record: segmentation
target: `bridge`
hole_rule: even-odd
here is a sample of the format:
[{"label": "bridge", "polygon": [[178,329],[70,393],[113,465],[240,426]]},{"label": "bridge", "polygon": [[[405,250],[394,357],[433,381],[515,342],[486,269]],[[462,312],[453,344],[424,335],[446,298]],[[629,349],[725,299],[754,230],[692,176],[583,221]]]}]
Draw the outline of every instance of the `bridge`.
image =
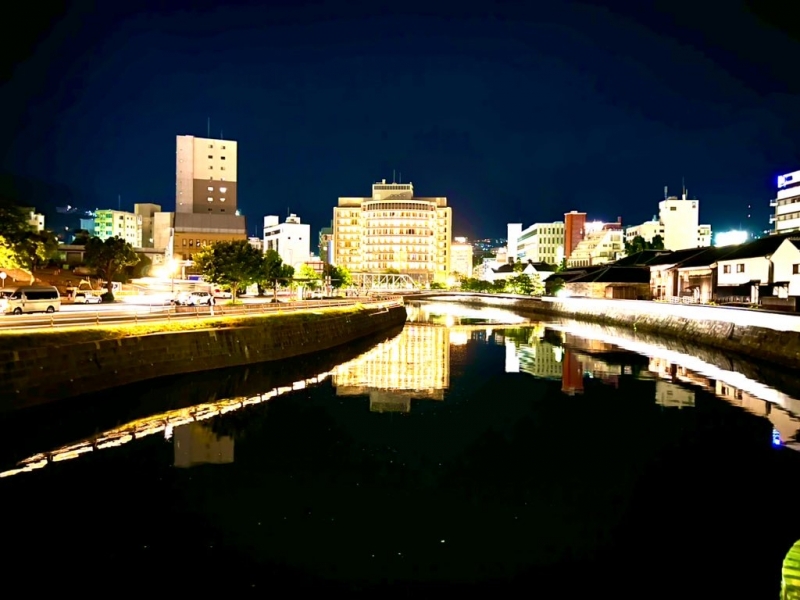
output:
[{"label": "bridge", "polygon": [[354,287],[375,292],[384,291],[409,291],[419,289],[420,283],[407,274],[367,273],[353,273],[351,274]]}]

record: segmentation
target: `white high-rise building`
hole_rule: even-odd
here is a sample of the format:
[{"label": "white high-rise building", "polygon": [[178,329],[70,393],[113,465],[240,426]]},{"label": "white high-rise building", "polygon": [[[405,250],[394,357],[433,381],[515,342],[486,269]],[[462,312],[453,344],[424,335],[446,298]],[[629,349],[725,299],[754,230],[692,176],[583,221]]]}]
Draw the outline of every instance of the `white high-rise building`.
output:
[{"label": "white high-rise building", "polygon": [[777,198],[770,201],[770,206],[775,207],[775,213],[770,219],[770,223],[774,223],[776,233],[782,233],[791,231],[800,230],[800,170],[795,172],[779,176],[777,183]]},{"label": "white high-rise building", "polygon": [[661,236],[665,250],[677,250],[707,247],[711,245],[712,239],[711,225],[699,223],[699,199],[688,199],[686,191],[681,198],[675,197],[667,197],[659,203],[659,215],[657,221],[655,218],[642,224],[626,228],[625,237],[628,242],[632,242],[636,236],[640,236],[648,242],[652,242],[656,235]]},{"label": "white high-rise building", "polygon": [[277,251],[284,263],[296,269],[311,259],[311,240],[310,225],[301,223],[301,219],[294,214],[290,214],[284,223],[279,223],[279,216],[264,216],[263,252],[271,249]]}]

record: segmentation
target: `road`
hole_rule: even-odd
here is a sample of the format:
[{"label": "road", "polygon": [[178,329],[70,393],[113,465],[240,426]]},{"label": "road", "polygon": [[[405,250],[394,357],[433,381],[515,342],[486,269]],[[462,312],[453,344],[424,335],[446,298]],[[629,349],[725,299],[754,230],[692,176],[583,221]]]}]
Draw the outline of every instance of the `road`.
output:
[{"label": "road", "polygon": [[[209,306],[187,307],[176,307],[169,304],[148,304],[129,302],[119,302],[111,304],[63,304],[59,312],[47,314],[0,315],[0,331],[32,331],[56,328],[139,323],[152,323],[176,320],[196,319],[212,316]],[[214,309],[214,316],[244,316],[276,311],[297,310],[351,305],[358,302],[365,304],[379,302],[374,298],[343,298],[271,303],[268,298],[246,298],[236,305],[217,304]]]}]

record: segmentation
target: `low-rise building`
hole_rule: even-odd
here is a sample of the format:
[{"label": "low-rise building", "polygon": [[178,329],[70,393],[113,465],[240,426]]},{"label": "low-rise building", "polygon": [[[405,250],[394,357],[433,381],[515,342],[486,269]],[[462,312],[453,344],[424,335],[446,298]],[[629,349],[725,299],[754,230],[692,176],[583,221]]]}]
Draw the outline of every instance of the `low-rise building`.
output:
[{"label": "low-rise building", "polygon": [[136,248],[142,247],[142,216],[137,214],[118,210],[96,210],[94,220],[94,235],[102,240],[114,237],[120,237],[132,246]]},{"label": "low-rise building", "polygon": [[583,240],[575,247],[567,261],[567,267],[580,267],[606,264],[615,261],[624,254],[624,235],[621,222],[604,224],[598,228],[587,232]]},{"label": "low-rise building", "polygon": [[284,263],[297,269],[309,260],[311,253],[310,225],[301,223],[300,218],[295,214],[290,214],[283,223],[279,223],[279,216],[264,216],[263,251],[276,250]]},{"label": "low-rise building", "polygon": [[451,267],[452,273],[468,278],[472,277],[473,271],[473,246],[468,243],[457,243],[453,242],[451,246]]},{"label": "low-rise building", "polygon": [[[565,241],[565,224],[561,222],[551,222],[549,223],[536,223],[521,231],[516,241],[516,253],[513,258],[518,258],[524,261],[543,262],[554,265],[560,265],[565,255],[564,245]],[[509,237],[511,234],[511,224],[509,224]]]}]

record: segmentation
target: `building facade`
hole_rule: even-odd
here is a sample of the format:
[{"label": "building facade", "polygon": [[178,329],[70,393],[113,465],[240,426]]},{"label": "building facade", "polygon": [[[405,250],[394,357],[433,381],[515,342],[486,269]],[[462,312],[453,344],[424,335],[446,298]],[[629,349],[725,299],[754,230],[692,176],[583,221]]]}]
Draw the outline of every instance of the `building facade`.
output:
[{"label": "building facade", "polygon": [[583,239],[585,234],[586,213],[574,211],[565,214],[564,255],[568,260],[573,251]]},{"label": "building facade", "polygon": [[224,214],[229,215],[236,213],[238,206],[237,183],[237,165],[238,149],[236,141],[202,138],[191,136],[176,136],[176,213]]},{"label": "building facade", "polygon": [[611,223],[602,225],[602,228],[591,231],[585,237],[575,248],[567,260],[567,267],[582,267],[606,264],[614,261],[621,257],[624,252],[624,232],[620,223]]},{"label": "building facade", "polygon": [[335,264],[344,266],[354,273],[380,273],[394,270],[407,275],[423,283],[434,280],[445,282],[451,271],[451,242],[452,212],[445,197],[415,197],[412,184],[388,183],[384,180],[372,185],[372,197],[340,197],[334,210],[333,235]]},{"label": "building facade", "polygon": [[263,251],[276,250],[284,263],[296,269],[309,260],[311,255],[310,225],[301,223],[301,219],[294,214],[290,214],[284,223],[280,224],[278,216],[264,216]]},{"label": "building facade", "polygon": [[120,237],[135,248],[142,248],[142,219],[140,215],[128,212],[115,210],[97,210],[94,219],[94,235],[102,240],[114,237]]},{"label": "building facade", "polygon": [[665,249],[674,251],[695,248],[704,248],[712,245],[712,233],[710,225],[699,224],[699,201],[695,199],[688,199],[685,192],[681,198],[674,197],[667,197],[659,203],[659,217],[638,225],[626,228],[625,233],[626,241],[631,243],[635,237],[640,236],[647,242],[652,242],[656,235],[661,236]]},{"label": "building facade", "polygon": [[333,222],[331,226],[322,228],[319,233],[318,246],[318,251],[320,259],[323,263],[333,264]]},{"label": "building facade", "polygon": [[141,247],[151,248],[155,247],[155,236],[154,232],[155,222],[155,214],[161,211],[161,206],[156,204],[148,203],[141,203],[139,204],[134,204],[134,214],[141,217]]},{"label": "building facade", "polygon": [[775,208],[775,213],[769,220],[774,225],[776,233],[783,233],[793,231],[800,230],[800,170],[795,172],[779,176],[777,184],[777,197],[770,202],[770,205]]},{"label": "building facade", "polygon": [[451,267],[452,273],[468,278],[472,277],[473,269],[473,246],[468,243],[451,243],[451,250],[452,254],[451,261]]},{"label": "building facade", "polygon": [[554,265],[559,265],[565,256],[564,242],[565,238],[565,222],[553,222],[551,223],[536,223],[522,231],[517,242],[517,252],[512,258],[518,258],[524,262],[531,261],[537,263],[542,262]]}]

